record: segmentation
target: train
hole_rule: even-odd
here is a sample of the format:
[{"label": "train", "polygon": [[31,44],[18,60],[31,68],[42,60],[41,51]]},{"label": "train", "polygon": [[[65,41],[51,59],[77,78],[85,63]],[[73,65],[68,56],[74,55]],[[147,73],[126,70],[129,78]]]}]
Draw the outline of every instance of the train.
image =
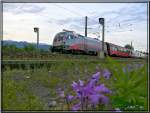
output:
[{"label": "train", "polygon": [[[87,54],[94,55],[98,55],[98,54],[102,49],[102,41],[101,41],[97,38],[86,37],[77,33],[73,31],[65,30],[63,30],[63,31],[56,34],[54,38],[53,43],[51,50],[52,52],[69,53]],[[145,53],[135,50],[137,51],[123,47],[107,42],[104,42],[104,54],[105,56],[116,57],[134,58],[146,58],[147,55]]]}]

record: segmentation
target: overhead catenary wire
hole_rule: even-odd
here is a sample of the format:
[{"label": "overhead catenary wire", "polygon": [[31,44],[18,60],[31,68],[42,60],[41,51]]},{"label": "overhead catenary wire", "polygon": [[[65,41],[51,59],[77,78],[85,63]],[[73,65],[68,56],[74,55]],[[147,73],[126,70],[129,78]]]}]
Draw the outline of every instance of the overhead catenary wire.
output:
[{"label": "overhead catenary wire", "polygon": [[[54,6],[55,4],[55,6],[63,9],[71,13],[75,14],[79,16],[83,16],[84,18],[85,15],[79,13],[73,10],[71,10],[67,8],[57,4],[58,3],[53,3]],[[108,29],[108,27],[106,25],[106,27],[110,33],[111,32],[120,32],[120,31],[115,30],[119,28],[116,28],[113,30]],[[17,9],[22,9],[24,7],[25,3],[24,3]],[[96,22],[97,21],[93,19],[88,17],[88,20],[91,20]],[[107,24],[110,22],[111,22],[112,19],[111,19],[107,21]],[[48,17],[48,16],[43,15],[43,16]],[[124,28],[120,28],[118,29],[122,29]],[[121,25],[123,25],[122,22]],[[93,25],[88,25],[91,26]],[[96,28],[91,28],[94,29]],[[116,18],[115,16],[114,18]],[[80,9],[81,9],[81,8],[80,7]],[[83,8],[82,9],[83,11]],[[120,23],[119,22],[119,24],[120,24]],[[97,25],[98,25],[98,24],[97,23]],[[117,24],[116,23],[116,25],[117,25]],[[89,28],[89,30],[90,30],[90,29]],[[127,31],[128,31],[128,30],[127,29]],[[132,31],[132,30],[131,29],[131,31]]]},{"label": "overhead catenary wire", "polygon": [[[84,17],[85,15],[79,13],[73,10],[71,10],[67,8],[57,4],[57,3],[52,4],[55,5],[55,6],[65,10],[71,13],[72,15],[72,13],[76,15]],[[113,30],[107,30],[110,32],[119,32],[121,31],[117,31],[116,28]],[[91,20],[95,22],[97,21],[93,19],[88,17],[88,20]],[[93,29],[94,29],[96,28],[92,28],[90,29],[88,27],[89,30]],[[92,25],[87,25],[90,26],[94,26]],[[98,23],[97,25],[99,25]],[[95,25],[96,25],[96,24],[95,23]],[[128,30],[127,29],[127,31],[128,31]],[[122,32],[123,32],[123,31],[122,30]],[[125,32],[126,32],[126,31],[125,30]]]},{"label": "overhead catenary wire", "polygon": [[[86,16],[77,12],[66,8],[59,5],[55,3],[54,5],[60,8],[66,9],[65,10],[75,14],[79,16],[85,17]],[[90,19],[91,20],[96,22],[97,21],[88,17],[88,21]]]},{"label": "overhead catenary wire", "polygon": [[[129,29],[131,30],[126,30],[120,31],[120,28],[121,29],[123,29],[122,25],[123,26],[122,22],[121,24],[121,28],[119,26],[118,28],[112,29],[111,30],[109,25],[109,28],[108,25],[106,26],[107,30],[107,33],[114,32],[120,32],[132,31],[134,30]],[[71,10],[67,8],[57,4],[58,3],[53,3],[54,6],[55,4],[55,6],[63,9],[71,13],[71,14],[75,14],[79,16],[83,16],[84,18],[84,15],[77,12],[73,10]],[[24,3],[18,8],[19,12],[21,8],[22,9],[25,5],[25,3]],[[96,22],[97,21],[93,19],[88,17],[88,21],[89,20]],[[90,31],[97,28],[98,27],[94,28],[89,27],[91,28],[89,28],[88,26],[88,30],[90,30]],[[64,26],[64,24],[60,25],[59,24],[59,28],[61,26],[62,29]],[[87,25],[89,26],[93,26],[98,25],[100,24],[97,24],[93,25]],[[109,23],[111,19],[107,21],[107,24]],[[49,16],[41,15],[47,17]],[[117,30],[119,28],[119,30],[119,31]],[[81,9],[81,8],[80,7],[80,9]],[[83,11],[83,8],[82,9]],[[119,24],[120,24],[120,23],[119,22]],[[117,25],[117,24],[116,23],[116,25]],[[112,28],[112,25],[111,27]],[[126,26],[124,26],[124,27],[125,27]]]}]

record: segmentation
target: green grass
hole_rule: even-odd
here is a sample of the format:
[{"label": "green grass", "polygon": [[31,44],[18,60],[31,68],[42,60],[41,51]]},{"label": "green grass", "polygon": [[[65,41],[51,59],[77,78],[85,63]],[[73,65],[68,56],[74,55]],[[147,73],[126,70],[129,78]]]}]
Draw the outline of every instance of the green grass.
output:
[{"label": "green grass", "polygon": [[[110,59],[107,59],[107,62],[102,62],[98,61],[92,62],[93,61],[82,62],[68,61],[63,62],[54,64],[50,66],[37,68],[33,70],[29,68],[26,70],[18,69],[14,69],[6,68],[8,69],[1,74],[3,74],[2,99],[2,109],[5,110],[67,110],[66,102],[61,105],[61,101],[56,94],[56,89],[59,87],[65,88],[64,90],[67,92],[72,92],[70,86],[71,83],[80,79],[83,80],[87,80],[93,74],[98,71],[100,71],[105,68],[109,69],[112,73],[112,76],[110,80],[105,80],[102,78],[100,82],[105,83],[107,87],[111,89],[114,93],[110,97],[111,106],[114,110],[114,108],[119,108],[122,110],[147,110],[148,103],[147,102],[148,97],[147,92],[147,66],[145,62],[141,62],[146,65],[142,68],[138,69],[129,73],[124,74],[121,68],[127,64],[127,63],[122,64],[114,61]],[[48,107],[48,103],[53,99],[57,102],[57,106]],[[127,107],[129,106],[134,106],[139,105],[133,109]],[[140,105],[144,108],[139,108]],[[117,78],[117,80],[113,79]]]},{"label": "green grass", "polygon": [[3,57],[4,60],[11,60],[9,59],[14,60],[49,60],[64,59],[71,59],[69,60],[76,59],[92,59],[90,58],[94,59],[92,58],[96,59],[98,57],[96,56],[84,55],[80,55],[66,54],[52,53],[48,52],[42,53],[35,53],[37,54],[30,52],[23,53],[21,52],[14,52],[13,56],[12,53],[9,52],[9,54],[7,54],[4,52],[2,57]]}]

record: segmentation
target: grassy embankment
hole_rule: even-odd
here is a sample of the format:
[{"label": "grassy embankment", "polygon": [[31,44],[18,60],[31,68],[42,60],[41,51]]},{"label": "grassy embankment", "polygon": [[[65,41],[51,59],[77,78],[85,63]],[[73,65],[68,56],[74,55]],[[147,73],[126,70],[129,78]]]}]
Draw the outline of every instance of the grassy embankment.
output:
[{"label": "grassy embankment", "polygon": [[[111,60],[106,60],[105,62],[101,62],[98,60],[93,62],[89,60],[95,56],[89,57],[82,57],[79,55],[75,57],[82,60],[77,62],[72,60],[67,61],[67,60],[60,63],[55,63],[51,65],[43,67],[35,68],[34,69],[28,68],[24,70],[20,68],[21,69],[14,69],[10,70],[9,65],[6,70],[2,72],[2,84],[3,82],[2,91],[2,109],[5,110],[68,110],[67,105],[64,100],[60,99],[56,93],[56,89],[60,87],[63,88],[65,87],[65,91],[69,93],[72,92],[71,85],[72,81],[82,80],[85,81],[95,73],[98,71],[102,72],[101,71],[106,68],[112,73],[111,79],[107,80],[103,78],[100,79],[100,82],[105,84],[107,87],[113,91],[113,94],[109,96],[110,101],[110,105],[112,109],[118,108],[121,110],[147,110],[148,103],[147,102],[148,97],[147,92],[148,88],[147,87],[147,73],[147,66],[145,62],[142,62],[138,64],[130,61],[126,63],[118,62]],[[125,73],[122,68],[126,66],[130,68],[127,69],[131,72],[126,71]],[[58,54],[58,59],[64,59],[64,55],[60,56]],[[107,108],[100,108],[97,110],[110,110]],[[66,59],[73,59],[69,55]],[[86,63],[81,61],[87,59]],[[52,60],[54,58],[56,59],[56,56],[52,58],[51,55]],[[50,106],[53,102],[53,104],[50,108]],[[132,68],[134,70],[129,70]]]}]

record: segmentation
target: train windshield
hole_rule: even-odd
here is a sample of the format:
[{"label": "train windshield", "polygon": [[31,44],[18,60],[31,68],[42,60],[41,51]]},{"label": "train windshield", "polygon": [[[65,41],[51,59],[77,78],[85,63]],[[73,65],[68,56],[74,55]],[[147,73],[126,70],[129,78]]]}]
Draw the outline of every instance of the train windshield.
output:
[{"label": "train windshield", "polygon": [[58,41],[63,41],[65,34],[66,33],[60,33],[56,35],[54,40],[55,42]]}]

